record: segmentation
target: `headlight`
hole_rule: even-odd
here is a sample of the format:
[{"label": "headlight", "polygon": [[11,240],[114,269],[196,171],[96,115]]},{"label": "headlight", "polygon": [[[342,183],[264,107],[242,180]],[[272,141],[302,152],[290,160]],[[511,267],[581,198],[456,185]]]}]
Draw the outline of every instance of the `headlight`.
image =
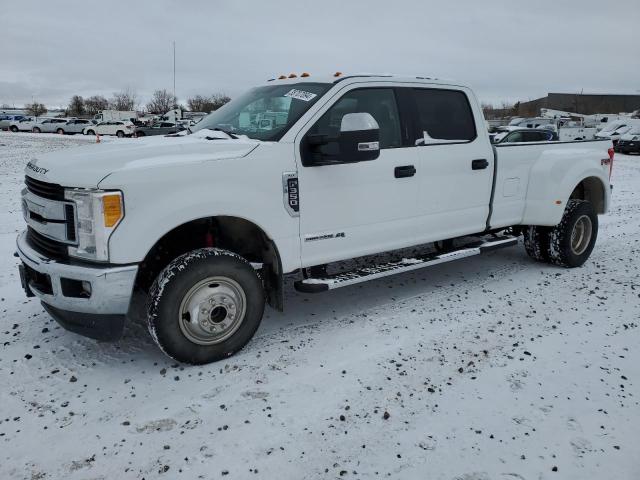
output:
[{"label": "headlight", "polygon": [[65,198],[75,203],[76,207],[77,235],[78,246],[69,247],[69,255],[92,260],[109,261],[108,242],[110,236],[124,216],[123,196],[121,192],[93,190],[67,189],[65,193]]}]

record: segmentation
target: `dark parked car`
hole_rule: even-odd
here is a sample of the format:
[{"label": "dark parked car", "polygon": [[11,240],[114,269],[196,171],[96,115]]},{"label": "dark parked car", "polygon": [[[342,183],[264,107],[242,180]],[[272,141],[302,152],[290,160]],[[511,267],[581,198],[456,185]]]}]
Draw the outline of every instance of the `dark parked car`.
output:
[{"label": "dark parked car", "polygon": [[521,129],[517,130],[512,130],[500,139],[495,141],[495,143],[510,143],[533,142],[557,141],[558,137],[557,133],[551,130],[543,129]]},{"label": "dark parked car", "polygon": [[135,128],[133,135],[139,137],[146,136],[159,135],[163,135],[176,133],[185,129],[185,127],[169,122],[162,122],[149,126],[139,126]]}]

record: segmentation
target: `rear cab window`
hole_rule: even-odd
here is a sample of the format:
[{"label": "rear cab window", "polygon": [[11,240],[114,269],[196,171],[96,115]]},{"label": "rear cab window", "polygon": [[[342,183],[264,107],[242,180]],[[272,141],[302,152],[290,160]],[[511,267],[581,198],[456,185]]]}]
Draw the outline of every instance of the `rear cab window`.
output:
[{"label": "rear cab window", "polygon": [[466,94],[459,90],[423,88],[414,88],[412,91],[416,110],[416,122],[415,145],[423,145],[447,143],[457,143],[470,142],[477,138],[477,132],[473,112]]}]

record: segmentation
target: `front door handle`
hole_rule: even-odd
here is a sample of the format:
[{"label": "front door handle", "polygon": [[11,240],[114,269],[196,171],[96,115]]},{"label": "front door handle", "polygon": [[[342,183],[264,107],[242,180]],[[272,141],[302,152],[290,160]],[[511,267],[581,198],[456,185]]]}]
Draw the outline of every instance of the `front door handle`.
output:
[{"label": "front door handle", "polygon": [[472,161],[472,170],[476,170],[485,169],[488,167],[489,163],[486,159],[477,159]]},{"label": "front door handle", "polygon": [[416,168],[412,165],[409,165],[405,166],[401,166],[395,167],[394,172],[395,179],[396,178],[402,178],[411,177],[415,175],[416,173]]}]

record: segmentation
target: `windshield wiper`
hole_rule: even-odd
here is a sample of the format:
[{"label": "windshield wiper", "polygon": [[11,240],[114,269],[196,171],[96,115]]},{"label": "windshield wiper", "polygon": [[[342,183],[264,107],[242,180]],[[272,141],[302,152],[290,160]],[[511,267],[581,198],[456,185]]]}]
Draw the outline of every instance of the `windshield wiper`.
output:
[{"label": "windshield wiper", "polygon": [[237,139],[238,137],[238,136],[231,132],[217,127],[211,130],[218,131],[219,131],[226,134],[233,139]]}]

